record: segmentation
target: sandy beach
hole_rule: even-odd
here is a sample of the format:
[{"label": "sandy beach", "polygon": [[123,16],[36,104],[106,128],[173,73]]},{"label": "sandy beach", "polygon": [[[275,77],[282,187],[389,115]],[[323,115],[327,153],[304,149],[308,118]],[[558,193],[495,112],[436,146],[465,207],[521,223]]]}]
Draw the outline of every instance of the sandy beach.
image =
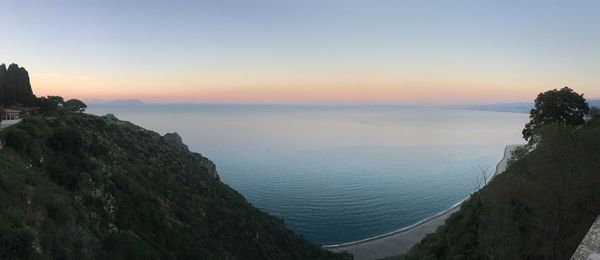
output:
[{"label": "sandy beach", "polygon": [[[355,260],[365,260],[376,259],[403,254],[409,250],[414,245],[422,240],[426,235],[435,231],[450,215],[459,210],[461,203],[455,205],[447,210],[419,222],[411,226],[392,232],[371,238],[339,245],[331,245],[323,247],[334,252],[347,252],[353,254]],[[508,159],[510,158],[512,151],[521,145],[508,145],[505,149],[503,158],[496,164],[496,169],[492,178],[501,173],[506,169]]]}]

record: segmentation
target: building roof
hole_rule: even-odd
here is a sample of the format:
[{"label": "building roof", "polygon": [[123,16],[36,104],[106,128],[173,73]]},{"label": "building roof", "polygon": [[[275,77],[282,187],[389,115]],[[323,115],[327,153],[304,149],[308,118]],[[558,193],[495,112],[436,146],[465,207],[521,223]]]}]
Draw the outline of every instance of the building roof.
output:
[{"label": "building roof", "polygon": [[5,108],[4,111],[6,113],[18,113],[22,112],[20,110],[8,109]]}]

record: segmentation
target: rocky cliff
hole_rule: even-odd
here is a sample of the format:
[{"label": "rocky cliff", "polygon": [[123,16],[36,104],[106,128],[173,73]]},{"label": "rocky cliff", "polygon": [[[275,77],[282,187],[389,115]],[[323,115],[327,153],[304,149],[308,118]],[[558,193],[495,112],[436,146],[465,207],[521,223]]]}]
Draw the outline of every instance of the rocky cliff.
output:
[{"label": "rocky cliff", "polygon": [[310,243],[286,228],[283,221],[253,207],[243,196],[220,181],[214,163],[199,154],[190,152],[177,134],[160,135],[111,116],[101,117],[83,114],[69,114],[50,119],[33,117],[0,131],[0,138],[5,146],[0,151],[0,259],[249,259],[345,259],[349,256],[328,252]]},{"label": "rocky cliff", "polygon": [[0,105],[13,105],[18,104],[28,106],[33,105],[35,97],[31,87],[29,75],[26,69],[18,66],[17,64],[10,64],[7,69],[6,64],[0,64]]}]

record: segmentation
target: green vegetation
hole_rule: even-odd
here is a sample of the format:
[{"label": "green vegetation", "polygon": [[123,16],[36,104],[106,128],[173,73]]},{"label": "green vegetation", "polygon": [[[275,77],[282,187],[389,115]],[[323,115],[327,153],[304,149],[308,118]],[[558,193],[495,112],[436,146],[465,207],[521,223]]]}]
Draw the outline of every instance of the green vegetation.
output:
[{"label": "green vegetation", "polygon": [[0,108],[5,107],[9,107],[17,110],[21,110],[25,116],[29,116],[31,111],[47,116],[53,116],[67,112],[84,112],[87,107],[85,103],[77,99],[71,99],[65,102],[63,98],[58,96],[37,97],[33,94],[28,73],[26,69],[15,64],[11,64],[7,69],[5,64],[0,64]]},{"label": "green vegetation", "polygon": [[71,99],[67,101],[66,101],[63,106],[64,110],[68,112],[84,112],[87,107],[87,105],[83,102],[77,99]]},{"label": "green vegetation", "polygon": [[565,87],[559,90],[556,89],[547,91],[539,94],[535,100],[535,106],[530,113],[530,122],[526,124],[524,130],[522,131],[524,139],[528,140],[535,137],[535,131],[542,126],[547,124],[556,123],[575,126],[581,125],[585,122],[583,117],[589,112],[589,107],[582,94],[578,94],[568,87]]},{"label": "green vegetation", "polygon": [[58,96],[48,96],[46,97],[41,97],[36,99],[36,106],[39,107],[39,111],[42,115],[51,116],[56,115],[64,105],[64,100],[62,97]]},{"label": "green vegetation", "polygon": [[199,154],[189,152],[177,134],[162,136],[111,116],[100,117],[78,113],[66,113],[52,118],[32,117],[0,131],[0,137],[4,145],[0,152],[0,259],[266,259],[348,259],[348,255],[334,254],[308,242],[286,228],[282,221],[255,208],[238,193],[220,181],[213,163]]},{"label": "green vegetation", "polygon": [[77,99],[71,99],[65,102],[63,98],[59,96],[49,96],[45,97],[36,98],[35,104],[37,108],[39,108],[38,112],[42,115],[49,116],[54,116],[67,112],[77,112],[79,113],[84,112],[87,107],[85,103]]},{"label": "green vegetation", "polygon": [[[536,139],[524,148],[516,151],[506,171],[489,184],[474,194],[462,205],[460,210],[448,218],[444,225],[440,226],[435,233],[429,234],[406,254],[405,259],[568,259],[573,253],[600,211],[600,148],[600,117],[596,117],[579,128],[563,122],[542,123],[533,128]],[[536,109],[548,106],[544,103],[546,93],[540,95],[536,101]],[[532,120],[537,118],[543,111],[532,111]],[[572,109],[572,106],[564,106],[564,109]],[[585,110],[581,106],[578,111]],[[565,105],[559,102],[557,106]]]},{"label": "green vegetation", "polygon": [[80,100],[72,99],[65,102],[61,96],[35,97],[32,92],[27,71],[12,63],[7,70],[3,63],[0,67],[0,105],[16,108],[27,114],[31,111],[42,117],[29,117],[20,123],[5,128],[0,133],[0,259],[281,259],[348,259],[352,256],[332,253],[310,243],[286,228],[282,221],[255,208],[238,193],[220,181],[213,163],[199,154],[190,152],[177,134],[159,135],[118,119],[111,115],[100,117],[83,114],[87,106]]}]

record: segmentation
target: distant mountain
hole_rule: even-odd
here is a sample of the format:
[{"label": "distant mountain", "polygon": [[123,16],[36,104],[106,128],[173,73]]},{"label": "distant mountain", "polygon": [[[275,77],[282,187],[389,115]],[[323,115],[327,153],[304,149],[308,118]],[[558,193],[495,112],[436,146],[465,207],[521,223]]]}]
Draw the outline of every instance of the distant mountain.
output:
[{"label": "distant mountain", "polygon": [[[515,102],[513,103],[505,103],[489,104],[467,105],[453,106],[449,108],[462,109],[480,110],[491,111],[505,112],[524,113],[529,113],[532,108],[535,105],[531,102]],[[600,108],[600,99],[587,100],[590,107],[595,106]]]},{"label": "distant mountain", "polygon": [[[53,107],[50,111],[31,116],[0,131],[0,260],[9,259],[238,259],[352,259],[351,255],[330,252],[306,240],[286,227],[284,220],[270,215],[255,207],[240,194],[221,181],[213,162],[197,153],[189,151],[177,133],[161,135],[117,118],[110,114],[102,117],[78,113],[58,113],[58,104],[67,104],[58,95],[36,100],[38,104]],[[0,99],[9,105],[18,104],[26,105],[29,100],[34,101],[27,71],[13,63],[7,70],[2,63],[0,67]],[[142,101],[135,99],[109,101],[91,100],[105,104],[126,105],[143,105]]]},{"label": "distant mountain", "polygon": [[450,108],[480,110],[490,111],[507,112],[524,113],[528,113],[533,107],[533,103],[525,102],[518,102],[514,103],[500,103],[494,104],[472,105],[468,105],[454,106]]}]

